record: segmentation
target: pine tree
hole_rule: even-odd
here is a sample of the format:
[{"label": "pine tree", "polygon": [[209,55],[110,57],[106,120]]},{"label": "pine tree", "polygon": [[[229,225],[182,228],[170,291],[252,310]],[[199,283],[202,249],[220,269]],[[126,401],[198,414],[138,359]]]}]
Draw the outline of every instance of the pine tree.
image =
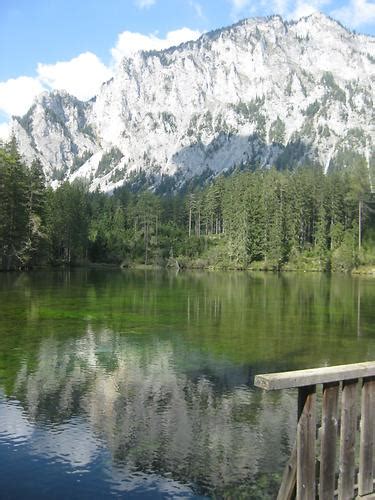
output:
[{"label": "pine tree", "polygon": [[327,252],[328,248],[327,239],[327,223],[326,212],[322,199],[319,209],[314,234],[314,245],[315,251],[319,258],[321,268],[323,271],[326,267],[327,261]]},{"label": "pine tree", "polygon": [[51,256],[53,260],[61,261],[67,264],[73,264],[77,261],[87,258],[88,244],[89,214],[88,193],[87,187],[84,182],[76,181],[70,185],[67,181],[57,188],[55,192],[50,193],[48,207],[48,231],[51,248]]},{"label": "pine tree", "polygon": [[31,265],[32,264],[37,262],[41,257],[43,252],[42,247],[46,240],[45,224],[46,208],[46,193],[45,178],[41,164],[38,160],[34,160],[31,165],[29,173],[29,186],[27,206],[28,214],[28,252]]},{"label": "pine tree", "polygon": [[2,211],[1,215],[2,223],[0,229],[1,255],[1,267],[6,270],[20,268],[24,267],[28,260],[27,231],[28,211],[27,207],[28,193],[28,172],[18,152],[16,142],[13,137],[0,152],[0,186]]}]

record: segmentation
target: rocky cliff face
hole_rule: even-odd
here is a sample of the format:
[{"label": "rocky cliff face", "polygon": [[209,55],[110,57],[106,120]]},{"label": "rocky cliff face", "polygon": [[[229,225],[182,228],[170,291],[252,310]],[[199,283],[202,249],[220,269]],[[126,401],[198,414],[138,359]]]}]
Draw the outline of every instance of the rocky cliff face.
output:
[{"label": "rocky cliff face", "polygon": [[362,159],[370,168],[373,158],[375,137],[374,122],[375,38],[351,33],[335,21],[320,14],[315,14],[295,22],[285,22],[279,17],[248,19],[229,27],[205,34],[199,40],[158,52],[143,52],[123,60],[114,77],[103,85],[99,94],[88,102],[82,102],[63,92],[42,93],[24,117],[13,118],[13,129],[23,154],[28,161],[38,156],[43,165],[48,179],[52,182],[83,177],[88,179],[92,188],[111,189],[140,174],[152,184],[158,184],[168,178],[175,188],[193,176],[211,175],[245,165],[283,168],[306,162],[322,164],[326,168],[345,165]]}]

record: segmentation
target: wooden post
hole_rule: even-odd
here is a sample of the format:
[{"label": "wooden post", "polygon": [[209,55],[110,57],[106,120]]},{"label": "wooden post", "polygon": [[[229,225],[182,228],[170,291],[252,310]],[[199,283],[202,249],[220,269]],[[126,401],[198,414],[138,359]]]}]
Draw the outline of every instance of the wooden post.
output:
[{"label": "wooden post", "polygon": [[316,385],[301,387],[298,394],[298,410],[299,418],[297,428],[297,500],[315,500],[315,453],[316,431]]},{"label": "wooden post", "polygon": [[291,456],[284,471],[280,488],[278,493],[277,500],[290,500],[295,497],[296,489],[296,481],[297,459],[297,448],[295,443],[292,451]]},{"label": "wooden post", "polygon": [[342,399],[341,424],[341,432],[340,437],[341,441],[340,452],[339,479],[339,500],[352,500],[354,496],[355,476],[355,441],[357,417],[356,402],[356,395],[358,379],[348,380],[343,382]]},{"label": "wooden post", "polygon": [[338,398],[340,385],[339,382],[323,384],[322,419],[321,448],[319,492],[320,500],[331,500],[334,498],[336,465],[336,447],[338,428]]},{"label": "wooden post", "polygon": [[[355,447],[357,427],[357,399],[358,379],[363,379],[361,407],[361,427],[358,487],[359,498],[375,498],[375,362],[360,363],[261,375],[255,376],[255,386],[268,390],[299,388],[298,408],[297,441],[285,471],[277,500],[291,500],[296,492],[297,500],[315,500],[316,459],[315,455],[316,439],[316,417],[315,413],[316,395],[316,384],[323,384],[323,393],[319,498],[323,500],[332,500],[338,494],[338,500],[352,500],[355,494],[356,473],[355,464]],[[341,406],[341,419],[338,493],[335,489],[336,463],[336,446],[337,440],[339,391],[341,381],[343,384]]]},{"label": "wooden post", "polygon": [[360,460],[359,471],[358,494],[362,496],[373,492],[374,441],[375,411],[375,380],[374,376],[369,378],[363,379],[361,405],[361,424],[360,447]]}]

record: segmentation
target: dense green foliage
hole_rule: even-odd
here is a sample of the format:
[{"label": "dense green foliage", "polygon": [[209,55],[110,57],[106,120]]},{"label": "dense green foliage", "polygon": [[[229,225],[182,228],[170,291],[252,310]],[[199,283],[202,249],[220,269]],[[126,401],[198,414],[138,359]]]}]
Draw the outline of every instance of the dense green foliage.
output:
[{"label": "dense green foliage", "polygon": [[[46,187],[41,166],[36,160],[30,168],[26,167],[17,151],[15,141],[0,147],[0,267],[5,270],[22,269],[44,264],[74,264],[94,262],[128,265],[132,263],[197,267],[280,269],[348,270],[360,264],[375,264],[373,239],[374,227],[368,170],[364,163],[359,162],[353,167],[333,171],[326,176],[317,166],[301,168],[293,171],[259,170],[252,172],[239,172],[227,177],[220,176],[208,186],[187,188],[184,194],[169,196],[159,196],[149,191],[134,192],[127,186],[115,191],[112,196],[99,192],[90,193],[86,184],[82,181],[61,184],[55,191]],[[281,134],[280,124],[275,127],[275,134]]]},{"label": "dense green foliage", "polygon": [[35,160],[29,169],[24,164],[18,154],[14,139],[10,143],[0,149],[0,269],[6,270],[23,267],[28,267],[37,262],[43,253],[43,246],[46,240],[45,228],[45,214],[46,194],[45,183],[41,165]]}]

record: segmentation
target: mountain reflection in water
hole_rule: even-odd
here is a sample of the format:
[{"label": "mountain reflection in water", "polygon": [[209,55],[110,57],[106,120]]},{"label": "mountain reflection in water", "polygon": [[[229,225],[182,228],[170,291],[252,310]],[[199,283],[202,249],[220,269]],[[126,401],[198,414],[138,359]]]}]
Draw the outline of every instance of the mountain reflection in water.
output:
[{"label": "mountain reflection in water", "polygon": [[1,420],[2,438],[30,440],[33,453],[68,462],[73,468],[84,468],[92,462],[100,449],[104,447],[109,450],[117,477],[124,471],[135,471],[166,476],[185,484],[192,484],[202,493],[220,492],[229,485],[241,482],[252,482],[258,473],[278,471],[285,458],[294,434],[293,396],[286,392],[274,396],[251,389],[246,383],[247,374],[244,370],[244,384],[228,389],[229,367],[225,376],[225,387],[221,384],[220,373],[212,380],[205,375],[191,377],[176,367],[176,357],[171,342],[155,340],[146,346],[107,330],[96,332],[91,329],[85,335],[75,341],[61,342],[49,338],[41,342],[37,365],[30,371],[25,364],[17,375],[13,396],[21,403],[10,402],[3,406]]},{"label": "mountain reflection in water", "polygon": [[255,372],[304,367],[307,358],[315,366],[331,363],[356,361],[374,358],[375,344],[372,329],[374,288],[370,282],[361,283],[361,309],[358,309],[359,284],[351,279],[337,280],[322,276],[281,278],[274,275],[224,274],[149,275],[104,273],[63,273],[0,278],[1,315],[0,322],[0,457],[3,470],[0,479],[0,490],[9,498],[102,498],[126,494],[126,498],[272,498],[295,437],[296,395],[294,391],[267,393],[253,388],[252,381]]}]

